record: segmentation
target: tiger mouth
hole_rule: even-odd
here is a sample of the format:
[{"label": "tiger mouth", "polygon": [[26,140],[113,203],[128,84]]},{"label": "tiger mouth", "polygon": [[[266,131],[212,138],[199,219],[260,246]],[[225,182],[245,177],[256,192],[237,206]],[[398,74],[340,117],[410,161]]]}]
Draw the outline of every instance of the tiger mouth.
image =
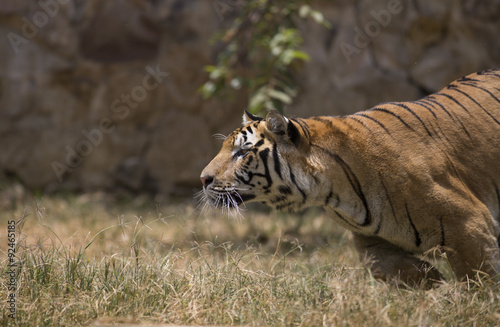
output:
[{"label": "tiger mouth", "polygon": [[247,201],[249,201],[255,198],[255,195],[249,194],[240,193],[234,190],[218,191],[205,189],[204,192],[206,196],[206,200],[214,207],[236,207],[242,204]]}]

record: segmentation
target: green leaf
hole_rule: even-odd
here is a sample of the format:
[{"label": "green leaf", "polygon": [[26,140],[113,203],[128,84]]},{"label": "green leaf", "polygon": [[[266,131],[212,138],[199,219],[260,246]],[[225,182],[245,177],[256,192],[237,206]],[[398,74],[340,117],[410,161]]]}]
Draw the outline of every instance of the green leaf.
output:
[{"label": "green leaf", "polygon": [[310,14],[313,19],[314,19],[316,23],[320,24],[327,28],[331,28],[331,24],[326,20],[321,12],[314,10],[313,9]]},{"label": "green leaf", "polygon": [[209,75],[210,79],[215,80],[216,80],[220,78],[224,75],[225,75],[225,70],[223,68],[219,67],[214,67],[210,73]]},{"label": "green leaf", "polygon": [[255,113],[259,112],[262,107],[263,107],[265,102],[267,98],[265,91],[266,86],[259,88],[256,92],[251,95],[249,101],[249,106],[250,112]]},{"label": "green leaf", "polygon": [[311,7],[308,5],[302,5],[299,9],[299,15],[301,18],[305,18],[309,15],[311,11]]},{"label": "green leaf", "polygon": [[214,64],[205,67],[209,80],[200,88],[200,92],[206,99],[215,94],[226,97],[238,90],[243,90],[249,95],[248,108],[252,113],[263,113],[267,110],[275,109],[282,112],[285,105],[292,103],[298,92],[297,72],[303,66],[296,64],[310,59],[309,55],[301,50],[303,43],[301,32],[298,28],[300,19],[310,18],[325,27],[329,25],[322,13],[313,9],[309,4],[309,0],[295,1],[247,0],[231,1],[241,3],[238,10],[234,11],[235,17],[227,30],[218,33],[214,42],[218,42],[222,46]]},{"label": "green leaf", "polygon": [[292,97],[286,93],[284,92],[273,89],[270,89],[268,92],[269,96],[282,102],[283,103],[288,104],[292,103]]},{"label": "green leaf", "polygon": [[287,49],[287,50],[283,53],[282,60],[285,65],[289,65],[294,59],[304,60],[307,61],[310,59],[308,55],[304,52],[296,50]]},{"label": "green leaf", "polygon": [[204,65],[204,70],[209,73],[216,69],[217,67],[213,65],[206,65],[205,67]]},{"label": "green leaf", "polygon": [[230,82],[230,84],[232,88],[237,90],[241,89],[242,83],[240,78],[233,78]]},{"label": "green leaf", "polygon": [[293,50],[293,55],[295,59],[300,59],[305,61],[309,61],[310,60],[310,56],[305,52],[297,50]]},{"label": "green leaf", "polygon": [[203,98],[206,99],[210,98],[215,92],[217,88],[215,84],[211,81],[207,81],[207,82],[203,84],[201,88],[199,90],[202,95]]},{"label": "green leaf", "polygon": [[283,48],[279,46],[275,46],[271,47],[271,52],[274,56],[278,56],[283,52]]}]

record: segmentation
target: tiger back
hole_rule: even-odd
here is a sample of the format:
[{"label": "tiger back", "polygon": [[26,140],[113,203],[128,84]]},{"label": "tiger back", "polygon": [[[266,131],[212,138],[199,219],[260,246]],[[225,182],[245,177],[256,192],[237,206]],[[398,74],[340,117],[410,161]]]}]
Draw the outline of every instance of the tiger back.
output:
[{"label": "tiger back", "polygon": [[420,256],[432,251],[445,252],[450,264],[458,278],[473,277],[480,271],[494,277],[498,272],[500,221],[500,70],[495,69],[469,75],[453,82],[440,91],[417,101],[384,103],[368,110],[345,116],[326,116],[306,118],[290,118],[271,111],[264,119],[245,112],[243,125],[226,138],[221,150],[203,171],[201,177],[206,201],[214,206],[235,207],[246,201],[258,201],[280,210],[297,211],[313,206],[323,206],[327,213],[341,225],[353,232],[354,241],[360,256],[370,258],[373,274],[381,279],[398,278],[409,283],[419,283],[424,280],[441,278],[440,272]]}]

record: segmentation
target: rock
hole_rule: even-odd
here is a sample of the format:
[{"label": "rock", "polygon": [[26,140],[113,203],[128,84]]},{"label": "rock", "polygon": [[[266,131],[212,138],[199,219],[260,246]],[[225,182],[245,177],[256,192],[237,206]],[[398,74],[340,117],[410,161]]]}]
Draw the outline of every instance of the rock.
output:
[{"label": "rock", "polygon": [[[159,183],[160,191],[163,193],[171,194],[179,192],[192,194],[192,188],[196,188],[199,184],[199,174],[207,162],[203,159],[209,156],[212,151],[209,128],[201,116],[195,116],[182,111],[169,111],[160,115],[156,120],[153,130],[154,130],[146,157],[146,161],[151,170],[151,174],[154,179],[165,182]],[[198,136],[193,143],[193,134]],[[175,181],[172,183],[167,183],[167,181]]]},{"label": "rock", "polygon": [[[167,195],[191,195],[200,188],[199,173],[219,149],[221,141],[210,136],[218,133],[227,134],[240,124],[247,97],[244,91],[235,92],[233,99],[202,99],[196,91],[207,78],[203,66],[214,63],[220,47],[209,45],[208,41],[215,32],[230,25],[239,8],[227,0],[228,10],[223,12],[210,0],[172,0],[46,1],[6,0],[0,3],[0,69],[2,73],[0,88],[0,171],[30,188],[49,192],[62,190],[79,191],[98,191],[157,192]],[[414,100],[431,92],[437,91],[456,78],[481,69],[500,66],[498,35],[500,8],[493,3],[474,0],[455,1],[409,0],[343,1],[330,2],[315,0],[311,5],[324,13],[333,28],[327,29],[310,21],[299,23],[305,39],[304,49],[312,58],[297,75],[300,93],[295,102],[287,108],[287,114],[297,116],[349,114],[386,101]]]},{"label": "rock", "polygon": [[157,58],[159,54],[160,28],[153,16],[153,9],[148,1],[109,0],[105,1],[94,0],[87,3],[87,13],[89,17],[89,21],[79,34],[81,52],[84,58],[101,62],[109,63],[138,60],[149,60]]}]

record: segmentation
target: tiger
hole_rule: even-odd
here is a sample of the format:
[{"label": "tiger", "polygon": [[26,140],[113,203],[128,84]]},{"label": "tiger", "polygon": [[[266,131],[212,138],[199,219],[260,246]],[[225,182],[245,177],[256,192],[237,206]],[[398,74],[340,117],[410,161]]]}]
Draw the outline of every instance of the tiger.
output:
[{"label": "tiger", "polygon": [[233,131],[223,142],[221,150],[203,170],[200,175],[206,204],[217,207],[237,207],[248,202],[261,202],[275,209],[299,212],[310,207],[322,207],[327,215],[351,232],[355,249],[374,277],[387,281],[395,279],[410,284],[443,280],[443,274],[428,254],[436,252],[445,257],[457,280],[485,277],[496,279],[499,271],[500,215],[500,69],[490,69],[465,76],[451,83],[439,91],[416,101],[382,103],[370,109],[347,115],[300,118],[287,117],[276,111],[269,111],[264,119],[245,110],[242,126]]}]

